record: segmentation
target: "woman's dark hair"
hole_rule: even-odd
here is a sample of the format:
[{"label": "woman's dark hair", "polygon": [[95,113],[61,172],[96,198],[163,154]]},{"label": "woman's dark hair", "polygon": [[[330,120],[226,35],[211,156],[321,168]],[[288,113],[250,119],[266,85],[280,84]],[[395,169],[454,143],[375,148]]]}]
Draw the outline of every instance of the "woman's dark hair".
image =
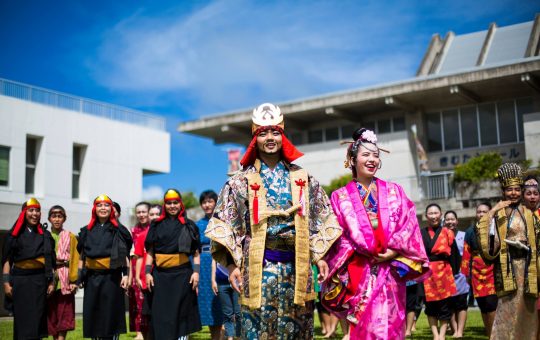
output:
[{"label": "woman's dark hair", "polygon": [[481,202],[478,204],[477,204],[476,208],[477,208],[482,205],[487,206],[489,211],[490,210],[492,209],[492,205],[488,202],[487,201],[483,201]]},{"label": "woman's dark hair", "polygon": [[360,145],[363,144],[363,141],[358,142],[361,138],[363,133],[369,129],[365,128],[362,127],[355,130],[352,135],[352,140],[353,138],[354,143],[351,144],[348,149],[347,156],[349,158],[352,160],[351,166],[352,174],[353,178],[356,178],[357,174],[356,173],[355,165],[357,156]]},{"label": "woman's dark hair", "polygon": [[149,210],[156,208],[158,209],[160,214],[161,214],[162,210],[162,206],[158,204],[155,204],[151,205]]},{"label": "woman's dark hair", "polygon": [[118,202],[113,201],[113,205],[118,213],[121,214],[121,207]]},{"label": "woman's dark hair", "polygon": [[213,202],[217,202],[218,196],[213,190],[206,190],[201,193],[199,199],[199,203],[202,204],[205,199],[211,199],[215,201]]},{"label": "woman's dark hair", "polygon": [[137,203],[135,206],[136,209],[139,206],[146,206],[147,209],[150,210],[151,204],[145,201],[144,201]]},{"label": "woman's dark hair", "polygon": [[458,216],[456,212],[452,210],[449,210],[445,212],[444,217],[447,218],[445,217],[449,214],[453,214],[456,219],[458,219]]},{"label": "woman's dark hair", "polygon": [[440,206],[436,203],[431,203],[427,205],[425,210],[425,214],[427,214],[427,212],[431,207],[435,207],[439,209],[438,210],[442,212],[442,210]]},{"label": "woman's dark hair", "polygon": [[48,214],[48,218],[50,218],[53,212],[60,212],[63,216],[65,220],[67,217],[65,209],[62,206],[58,205],[53,205],[49,210]]}]

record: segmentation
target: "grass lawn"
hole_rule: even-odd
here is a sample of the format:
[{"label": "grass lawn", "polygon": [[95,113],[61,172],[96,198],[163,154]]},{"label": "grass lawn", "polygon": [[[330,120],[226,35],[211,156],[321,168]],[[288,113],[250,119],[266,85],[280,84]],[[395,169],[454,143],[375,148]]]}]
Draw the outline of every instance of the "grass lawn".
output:
[{"label": "grass lawn", "polygon": [[[466,329],[465,327],[464,339],[471,339],[475,340],[482,339],[487,339],[484,333],[484,328],[480,313],[477,309],[470,309],[468,315]],[[417,330],[410,339],[420,339],[424,340],[432,339],[425,314],[421,314],[417,324]],[[8,318],[0,320],[0,339],[12,339],[12,320]],[[83,339],[82,334],[82,319],[78,317],[76,330],[68,333],[68,339]],[[203,331],[197,333],[192,335],[190,339],[209,339],[210,337],[207,327],[204,327]],[[322,339],[320,325],[316,316],[315,319],[315,339]],[[135,337],[135,333],[128,333],[120,336],[120,339],[131,339]],[[339,331],[338,336],[333,339],[341,339],[341,331]],[[450,339],[451,335],[446,337]]]}]

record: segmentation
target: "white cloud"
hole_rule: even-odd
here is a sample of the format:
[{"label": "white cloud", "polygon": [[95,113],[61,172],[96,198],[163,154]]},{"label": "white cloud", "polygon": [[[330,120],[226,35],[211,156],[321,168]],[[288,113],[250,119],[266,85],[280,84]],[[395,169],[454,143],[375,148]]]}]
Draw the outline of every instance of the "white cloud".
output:
[{"label": "white cloud", "polygon": [[412,18],[397,5],[384,6],[376,2],[258,2],[238,0],[234,1],[215,1],[186,15],[177,13],[146,18],[139,13],[119,23],[104,35],[104,41],[95,59],[90,64],[94,75],[103,85],[119,91],[138,92],[182,93],[182,97],[191,96],[193,100],[229,109],[252,104],[264,98],[271,100],[283,100],[405,78],[412,75],[419,61],[414,43],[406,39],[407,31],[396,29],[411,22]]},{"label": "white cloud", "polygon": [[143,188],[142,197],[143,200],[157,200],[162,199],[164,194],[164,189],[160,186],[156,185],[153,185]]}]

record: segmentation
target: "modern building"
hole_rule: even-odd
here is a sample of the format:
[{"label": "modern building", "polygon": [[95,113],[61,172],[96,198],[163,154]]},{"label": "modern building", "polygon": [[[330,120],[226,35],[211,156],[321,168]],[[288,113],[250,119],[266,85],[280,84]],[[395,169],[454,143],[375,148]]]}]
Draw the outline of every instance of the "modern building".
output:
[{"label": "modern building", "polygon": [[[433,36],[415,77],[406,80],[282,103],[278,103],[285,117],[286,133],[305,155],[297,161],[325,185],[338,176],[348,172],[343,166],[345,147],[339,145],[340,140],[349,139],[354,129],[363,126],[375,130],[382,146],[392,152],[388,155],[382,154],[382,166],[379,177],[400,183],[417,204],[417,211],[420,216],[427,202],[438,201],[445,209],[454,208],[462,218],[473,217],[473,201],[485,197],[473,197],[463,200],[455,197],[452,176],[454,167],[475,155],[489,151],[499,152],[505,161],[530,159],[538,165],[540,154],[540,15],[533,21],[502,27],[491,24],[488,30],[460,35],[449,32],[443,37],[437,34]],[[251,108],[184,122],[179,125],[178,131],[211,138],[217,143],[236,143],[246,145],[250,141]],[[427,159],[419,152],[418,144],[426,151]]]},{"label": "modern building", "polygon": [[66,229],[77,233],[80,228],[88,223],[94,198],[104,192],[123,207],[121,220],[127,227],[133,223],[133,206],[142,199],[143,175],[170,172],[170,135],[165,130],[164,118],[113,105],[2,79],[0,79],[0,246],[20,212],[22,203],[30,197],[36,197],[42,203],[42,222],[46,221],[48,208],[56,204],[62,205],[67,211]]}]

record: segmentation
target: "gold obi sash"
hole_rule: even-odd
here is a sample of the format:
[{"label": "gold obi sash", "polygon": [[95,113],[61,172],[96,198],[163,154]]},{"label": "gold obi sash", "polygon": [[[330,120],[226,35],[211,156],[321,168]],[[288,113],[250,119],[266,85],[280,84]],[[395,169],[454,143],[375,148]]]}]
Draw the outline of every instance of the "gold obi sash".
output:
[{"label": "gold obi sash", "polygon": [[106,257],[102,258],[86,258],[85,264],[87,269],[95,270],[99,270],[110,269],[110,257]]},{"label": "gold obi sash", "polygon": [[179,266],[189,262],[189,257],[184,253],[177,253],[173,254],[155,254],[155,258],[156,266],[162,268],[170,268]]},{"label": "gold obi sash", "polygon": [[[303,169],[289,172],[293,206],[285,211],[272,211],[267,205],[266,197],[267,191],[261,178],[260,173],[261,162],[257,159],[254,165],[258,172],[246,174],[248,185],[248,195],[251,231],[251,239],[249,247],[249,266],[248,275],[249,297],[241,296],[242,304],[252,309],[260,309],[262,300],[261,289],[264,253],[266,245],[267,219],[271,216],[289,216],[294,214],[295,236],[294,242],[295,260],[295,286],[294,303],[303,307],[306,301],[312,300],[317,296],[312,287],[310,292],[307,292],[309,272],[311,271],[309,229],[309,185],[307,172]],[[254,224],[254,210],[253,204],[255,195],[257,194],[259,214],[258,223]],[[300,196],[301,182],[305,209],[301,215],[296,211],[301,207]],[[251,188],[258,187],[258,193]]]},{"label": "gold obi sash", "polygon": [[45,258],[44,256],[40,256],[35,258],[18,261],[14,263],[14,266],[20,269],[40,269],[45,267]]}]

